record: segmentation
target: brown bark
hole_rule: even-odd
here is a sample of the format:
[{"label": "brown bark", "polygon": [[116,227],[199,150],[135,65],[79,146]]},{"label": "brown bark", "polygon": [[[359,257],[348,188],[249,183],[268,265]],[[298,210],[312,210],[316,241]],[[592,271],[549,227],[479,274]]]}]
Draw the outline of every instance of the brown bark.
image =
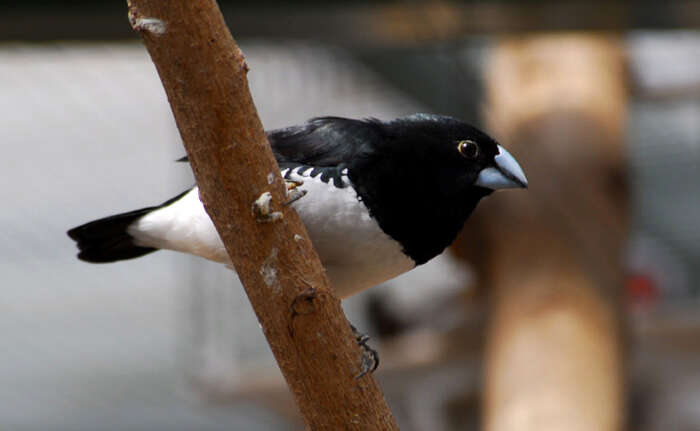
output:
[{"label": "brown bark", "polygon": [[622,50],[614,38],[585,35],[543,35],[503,40],[496,45],[487,68],[488,110],[491,125],[526,170],[530,186],[526,193],[500,193],[485,200],[469,222],[459,246],[475,258],[481,278],[491,299],[490,328],[487,335],[484,410],[484,429],[491,431],[528,431],[619,430],[624,424],[624,355],[616,304],[622,278],[622,260],[627,228],[626,196],[623,183],[623,136],[626,99]]},{"label": "brown bark", "polygon": [[[179,1],[129,0],[129,18],[133,28],[139,31],[155,64],[165,89],[200,189],[201,198],[225,245],[274,354],[309,428],[315,430],[391,430],[397,428],[375,379],[369,374],[357,380],[362,353],[352,335],[338,299],[330,291],[325,273],[296,212],[283,204],[287,199],[285,187],[250,95],[246,75],[248,68],[242,54],[231,37],[215,1]],[[253,211],[254,202],[266,192],[270,192],[272,217],[265,217],[260,210]]]}]

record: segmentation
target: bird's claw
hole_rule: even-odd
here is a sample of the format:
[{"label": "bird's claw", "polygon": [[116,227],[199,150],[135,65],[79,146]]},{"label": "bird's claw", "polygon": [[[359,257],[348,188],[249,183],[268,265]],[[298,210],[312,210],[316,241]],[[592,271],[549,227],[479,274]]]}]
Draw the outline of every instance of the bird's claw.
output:
[{"label": "bird's claw", "polygon": [[286,187],[288,200],[283,205],[287,206],[294,202],[298,200],[307,194],[307,191],[301,189],[297,187],[303,185],[303,181],[289,180],[285,180]]},{"label": "bird's claw", "polygon": [[272,196],[270,192],[263,192],[254,202],[252,206],[252,211],[257,221],[263,223],[274,222],[282,219],[283,215],[281,212],[272,210],[271,201],[272,203]]},{"label": "bird's claw", "polygon": [[[272,210],[271,201],[272,203],[272,196],[270,192],[263,192],[255,201],[252,206],[253,213],[257,220],[265,223],[278,221],[283,218],[282,212]],[[287,200],[283,205],[287,206],[306,195],[307,191],[297,188],[304,182],[291,180],[285,180]]]},{"label": "bird's claw", "polygon": [[288,191],[292,190],[304,184],[304,182],[300,180],[288,179],[284,179],[286,186]]},{"label": "bird's claw", "polygon": [[351,323],[350,326],[357,343],[362,349],[362,358],[360,366],[361,369],[359,374],[354,379],[359,379],[368,373],[374,372],[379,367],[379,355],[377,351],[373,349],[367,344],[370,339],[368,335],[360,333]]}]

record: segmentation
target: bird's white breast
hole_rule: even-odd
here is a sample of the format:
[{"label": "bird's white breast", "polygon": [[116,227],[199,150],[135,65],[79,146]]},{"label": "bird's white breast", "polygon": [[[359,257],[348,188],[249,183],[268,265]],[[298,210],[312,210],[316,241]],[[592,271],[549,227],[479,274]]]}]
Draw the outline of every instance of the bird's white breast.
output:
[{"label": "bird's white breast", "polygon": [[308,191],[307,195],[293,204],[304,222],[310,237],[326,269],[336,293],[343,298],[392,278],[413,268],[415,263],[403,253],[401,245],[382,231],[376,221],[370,215],[364,204],[360,201],[345,172],[340,181],[349,186],[343,188],[335,187],[332,180],[327,183],[318,175],[314,178],[309,175],[310,171],[300,175],[300,168],[296,168],[290,173],[283,171],[290,180],[303,181],[302,189]]},{"label": "bird's white breast", "polygon": [[[402,252],[401,245],[384,233],[358,197],[345,172],[340,178],[347,187],[336,187],[333,180],[326,182],[318,175],[311,177],[311,169],[284,169],[281,174],[290,180],[304,183],[298,187],[308,194],[291,204],[298,212],[319,255],[337,295],[341,297],[346,297],[392,278],[413,268],[415,263]],[[146,215],[129,228],[129,232],[137,241],[139,245],[170,249],[196,254],[211,260],[229,263],[228,256],[220,239],[199,198],[197,187],[173,204]]]}]

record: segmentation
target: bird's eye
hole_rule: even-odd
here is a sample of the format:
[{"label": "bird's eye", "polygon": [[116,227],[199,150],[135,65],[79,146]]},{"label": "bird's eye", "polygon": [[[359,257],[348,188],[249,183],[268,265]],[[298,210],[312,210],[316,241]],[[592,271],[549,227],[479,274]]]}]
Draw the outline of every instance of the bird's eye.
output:
[{"label": "bird's eye", "polygon": [[474,159],[478,157],[479,153],[479,148],[477,144],[473,141],[469,140],[463,140],[458,143],[458,149],[461,154],[465,157],[469,159]]}]

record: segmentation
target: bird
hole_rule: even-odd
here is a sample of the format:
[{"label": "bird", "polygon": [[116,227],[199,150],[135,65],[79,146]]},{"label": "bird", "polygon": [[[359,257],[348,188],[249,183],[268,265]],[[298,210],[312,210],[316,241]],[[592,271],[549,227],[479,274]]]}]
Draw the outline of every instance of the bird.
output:
[{"label": "bird", "polygon": [[[280,174],[296,194],[290,204],[299,214],[329,278],[332,289],[337,296],[345,298],[391,279],[429,261],[444,251],[454,240],[481,199],[500,189],[527,188],[528,184],[525,174],[515,158],[490,136],[474,126],[450,116],[421,113],[386,121],[374,118],[354,119],[330,116],[313,118],[302,124],[265,132],[280,169]],[[188,253],[231,266],[227,252],[199,197],[199,190],[196,186],[161,204],[106,217],[70,229],[67,233],[77,244],[80,260],[93,263],[105,263],[132,259],[163,249]]]}]

